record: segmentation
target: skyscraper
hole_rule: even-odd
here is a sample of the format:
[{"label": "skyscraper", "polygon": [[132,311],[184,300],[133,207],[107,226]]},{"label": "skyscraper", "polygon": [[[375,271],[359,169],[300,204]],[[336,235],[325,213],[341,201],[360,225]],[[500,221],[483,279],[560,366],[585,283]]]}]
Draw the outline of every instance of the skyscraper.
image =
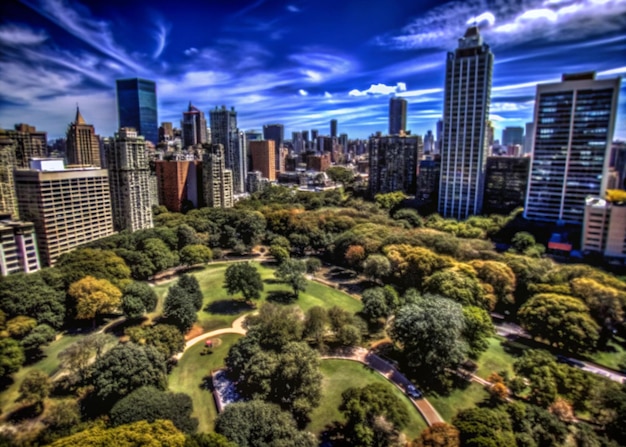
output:
[{"label": "skyscraper", "polygon": [[136,78],[130,79],[122,79],[116,81],[119,128],[133,128],[148,141],[156,145],[158,141],[157,98],[155,82],[148,80]]},{"label": "skyscraper", "polygon": [[183,113],[182,127],[183,143],[185,147],[207,143],[207,125],[204,113],[190,103],[187,111]]},{"label": "skyscraper", "polygon": [[275,149],[275,142],[272,140],[263,140],[259,141],[252,141],[249,143],[252,162],[252,170],[262,172],[263,177],[271,181],[276,180]]},{"label": "skyscraper", "polygon": [[222,145],[225,169],[230,169],[232,172],[233,183],[232,187],[235,194],[239,194],[245,192],[245,182],[247,170],[247,158],[245,155],[245,147],[242,143],[237,125],[237,113],[233,106],[230,110],[223,106],[220,108],[217,107],[210,111],[210,117],[211,139],[213,145],[218,144]]},{"label": "skyscraper", "polygon": [[281,124],[268,124],[263,126],[263,138],[266,140],[274,140],[275,144],[275,164],[277,168],[280,164],[280,149],[283,145],[284,141],[284,126]]},{"label": "skyscraper", "polygon": [[416,182],[417,162],[423,151],[423,144],[420,136],[401,136],[397,135],[385,136],[371,136],[369,142],[369,193],[371,197],[379,193],[386,193],[398,191],[411,194],[415,192]]},{"label": "skyscraper", "polygon": [[524,127],[505,127],[502,132],[502,139],[501,143],[503,146],[518,145],[522,145],[524,142]]},{"label": "skyscraper", "polygon": [[516,157],[492,156],[487,159],[485,178],[483,214],[497,214],[504,215],[508,214],[516,208],[523,207],[524,203],[525,194],[528,182],[530,162],[529,157]]},{"label": "skyscraper", "polygon": [[150,171],[144,138],[131,128],[123,128],[118,131],[113,138],[106,138],[104,144],[109,175],[113,220],[116,231],[128,230],[132,232],[141,229],[147,229],[153,227],[152,214],[152,201],[150,197]]},{"label": "skyscraper", "polygon": [[0,133],[0,214],[9,215],[14,219],[18,219],[18,210],[17,201],[15,193],[14,170],[16,166],[15,155],[16,142]]},{"label": "skyscraper", "polygon": [[397,135],[402,132],[406,132],[407,110],[407,103],[406,99],[402,98],[392,97],[389,103],[389,135]]},{"label": "skyscraper", "polygon": [[331,138],[336,138],[337,136],[337,129],[338,123],[336,119],[332,119],[331,121],[330,119],[330,134]]},{"label": "skyscraper", "polygon": [[608,168],[620,86],[620,78],[595,80],[595,72],[563,75],[561,82],[537,85],[534,119],[535,127],[532,163],[524,214],[527,219],[561,223],[582,224],[584,219],[585,201],[588,196],[605,196]]},{"label": "skyscraper", "polygon": [[205,201],[206,206],[228,208],[232,207],[234,203],[233,190],[233,174],[231,170],[225,168],[225,152],[222,144],[203,144],[204,151],[203,164],[204,176],[203,174]]},{"label": "skyscraper", "polygon": [[83,165],[101,167],[99,139],[95,132],[93,125],[86,124],[77,106],[75,121],[69,124],[66,134],[67,141],[66,154],[69,165]]},{"label": "skyscraper", "polygon": [[485,165],[487,154],[487,123],[489,115],[493,60],[493,56],[488,45],[484,44],[477,27],[472,25],[460,40],[456,51],[447,54],[443,125],[443,141],[441,151],[441,168],[438,211],[442,216],[462,219],[481,212]]},{"label": "skyscraper", "polygon": [[0,129],[0,137],[7,138],[14,141],[15,159],[15,167],[29,169],[30,167],[30,160],[37,158],[45,157],[46,153],[47,140],[47,136],[46,132],[36,130],[35,126],[21,123],[22,124],[16,124],[12,130],[4,130]]}]

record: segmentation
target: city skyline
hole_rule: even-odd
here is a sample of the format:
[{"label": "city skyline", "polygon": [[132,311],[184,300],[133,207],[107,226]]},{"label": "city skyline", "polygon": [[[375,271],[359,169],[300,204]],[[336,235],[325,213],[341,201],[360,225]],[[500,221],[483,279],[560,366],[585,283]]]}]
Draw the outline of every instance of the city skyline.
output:
[{"label": "city skyline", "polygon": [[[500,140],[502,128],[531,122],[537,83],[558,82],[562,74],[594,70],[600,79],[626,75],[625,50],[626,0],[526,0],[422,2],[397,1],[392,8],[380,1],[333,3],[326,1],[244,1],[188,4],[177,8],[163,2],[68,2],[49,0],[43,2],[7,0],[0,5],[0,128],[11,128],[22,121],[48,132],[49,138],[61,137],[74,117],[77,103],[87,123],[94,125],[98,135],[111,136],[117,129],[115,80],[140,76],[157,83],[158,122],[171,121],[177,128],[190,101],[205,113],[219,105],[237,109],[239,129],[262,129],[263,124],[282,123],[286,133],[316,128],[322,136],[330,133],[330,119],[338,120],[338,132],[361,138],[387,130],[389,97],[394,94],[408,100],[407,128],[418,135],[434,129],[442,116],[446,53],[454,50],[468,25],[476,23],[495,56],[490,116]],[[626,85],[622,83],[615,138],[626,139]]]}]

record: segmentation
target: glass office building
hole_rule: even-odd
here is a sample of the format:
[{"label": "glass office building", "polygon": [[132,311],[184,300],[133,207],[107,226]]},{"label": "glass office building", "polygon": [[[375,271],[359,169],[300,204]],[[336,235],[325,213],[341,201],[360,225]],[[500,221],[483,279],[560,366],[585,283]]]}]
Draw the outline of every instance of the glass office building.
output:
[{"label": "glass office building", "polygon": [[155,82],[143,79],[134,78],[132,79],[124,79],[116,81],[117,87],[117,100],[119,124],[119,128],[133,128],[148,141],[154,144],[158,143],[158,129],[156,87]]}]

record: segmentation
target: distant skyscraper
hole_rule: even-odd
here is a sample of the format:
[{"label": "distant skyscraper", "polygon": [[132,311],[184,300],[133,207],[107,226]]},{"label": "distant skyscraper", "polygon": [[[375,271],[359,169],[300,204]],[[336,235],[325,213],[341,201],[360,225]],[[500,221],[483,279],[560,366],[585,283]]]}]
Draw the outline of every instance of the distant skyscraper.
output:
[{"label": "distant skyscraper", "polygon": [[118,110],[119,128],[133,128],[148,141],[156,145],[158,141],[157,96],[155,82],[143,79],[134,78],[132,79],[122,79],[116,81],[117,89],[117,102]]},{"label": "distant skyscraper", "polygon": [[424,137],[424,153],[426,154],[430,154],[434,152],[435,150],[435,141],[434,136],[431,130],[430,131],[429,129]]},{"label": "distant skyscraper", "polygon": [[69,124],[66,134],[67,141],[66,144],[66,154],[69,165],[83,165],[101,167],[100,150],[99,138],[95,133],[93,125],[86,124],[77,106],[75,121]]},{"label": "distant skyscraper", "polygon": [[606,186],[610,152],[615,122],[621,78],[595,80],[595,72],[563,75],[561,82],[537,85],[534,120],[535,126],[532,163],[524,214],[527,219],[561,223],[583,224],[585,201],[588,196],[604,197]]},{"label": "distant skyscraper", "polygon": [[152,214],[152,202],[150,194],[150,172],[148,156],[146,150],[144,138],[131,128],[123,128],[118,131],[113,138],[105,138],[104,145],[109,175],[114,225],[116,231],[128,230],[132,232],[141,229],[147,229],[153,227]]},{"label": "distant skyscraper", "polygon": [[402,132],[406,132],[407,112],[407,100],[403,98],[391,97],[389,104],[389,135],[397,135]]},{"label": "distant skyscraper", "polygon": [[336,119],[332,119],[331,121],[330,119],[330,136],[336,138],[338,134],[337,133],[337,127],[338,123]]},{"label": "distant skyscraper", "polygon": [[297,154],[303,153],[305,149],[305,142],[303,138],[302,132],[292,132],[292,144],[294,152]]},{"label": "distant skyscraper", "polygon": [[450,52],[447,57],[444,105],[443,130],[443,142],[441,152],[441,168],[438,212],[443,216],[461,219],[481,212],[485,164],[487,155],[487,133],[486,128],[489,114],[493,59],[489,46],[483,43],[477,27],[471,26],[466,32],[454,53]]},{"label": "distant skyscraper", "polygon": [[220,108],[217,107],[210,111],[210,122],[212,145],[221,144],[223,148],[225,168],[232,170],[233,184],[233,193],[238,194],[245,192],[245,182],[247,170],[247,158],[245,155],[245,145],[241,145],[242,141],[237,125],[237,113],[233,106],[230,110],[223,106]]},{"label": "distant skyscraper", "polygon": [[160,127],[159,128],[159,142],[173,140],[174,136],[174,134],[172,122],[162,122]]},{"label": "distant skyscraper", "polygon": [[386,193],[398,191],[411,194],[415,192],[416,183],[417,161],[421,156],[423,149],[423,144],[420,136],[401,136],[397,135],[383,136],[371,136],[369,142],[369,193],[371,197],[379,193]]},{"label": "distant skyscraper", "polygon": [[263,177],[271,181],[277,180],[276,179],[275,150],[275,142],[272,140],[263,140],[259,141],[251,141],[249,144],[251,154],[252,164],[251,170],[255,171],[259,171],[262,173]]},{"label": "distant skyscraper", "polygon": [[530,122],[525,124],[525,133],[524,138],[523,153],[525,154],[529,154],[532,152],[532,148],[534,132],[534,122]]},{"label": "distant skyscraper", "polygon": [[280,149],[283,145],[284,141],[284,126],[281,124],[268,124],[263,126],[263,138],[266,140],[271,140],[275,141],[275,162],[277,168],[280,164],[279,155],[280,157]]},{"label": "distant skyscraper", "polygon": [[503,146],[520,145],[524,143],[524,127],[505,127],[502,132],[502,139],[501,143]]},{"label": "distant skyscraper", "polygon": [[204,184],[205,204],[209,207],[215,207],[228,208],[232,207],[234,203],[233,188],[233,174],[231,170],[225,168],[225,152],[221,144],[204,145],[203,169],[204,173],[203,178]]},{"label": "distant skyscraper", "polygon": [[190,101],[187,112],[183,112],[182,129],[184,147],[199,145],[207,142],[207,124],[204,113],[191,104]]}]

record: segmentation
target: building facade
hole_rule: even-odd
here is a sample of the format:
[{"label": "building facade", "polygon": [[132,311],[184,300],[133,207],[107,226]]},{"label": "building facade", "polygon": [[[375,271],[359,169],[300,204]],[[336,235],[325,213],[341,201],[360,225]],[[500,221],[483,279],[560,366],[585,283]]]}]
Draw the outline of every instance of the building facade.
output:
[{"label": "building facade", "polygon": [[502,139],[501,144],[505,146],[518,145],[524,145],[524,127],[507,127],[502,130]]},{"label": "building facade", "polygon": [[185,147],[193,146],[208,143],[207,136],[207,124],[204,113],[190,103],[187,111],[183,112],[182,128],[183,142]]},{"label": "building facade", "polygon": [[485,184],[483,206],[483,214],[495,214],[506,215],[516,209],[524,206],[525,195],[528,183],[530,164],[530,158],[526,157],[516,157],[492,156],[487,159],[485,178]]},{"label": "building facade", "polygon": [[391,97],[389,104],[389,135],[397,135],[406,132],[407,112],[407,99],[396,97]]},{"label": "building facade", "polygon": [[264,177],[270,181],[276,181],[276,171],[275,142],[272,140],[259,140],[255,141],[250,141],[249,145],[252,163],[251,171],[260,171]]},{"label": "building facade", "polygon": [[105,169],[89,168],[63,169],[63,160],[34,160],[33,169],[19,169],[15,171],[16,191],[20,215],[24,221],[30,221],[34,223],[41,262],[46,266],[53,266],[60,255],[68,252],[83,244],[114,234],[108,173]]},{"label": "building facade", "polygon": [[19,168],[30,169],[30,160],[36,158],[42,158],[46,156],[47,138],[47,132],[37,131],[35,127],[27,124],[15,124],[14,129],[6,130],[0,129],[0,138],[12,140],[15,144],[14,149],[15,167]]},{"label": "building facade", "polygon": [[0,275],[5,276],[14,273],[22,272],[27,273],[38,271],[41,267],[34,225],[32,222],[24,222],[14,221],[3,215],[0,219]]},{"label": "building facade", "polygon": [[417,160],[421,158],[423,150],[423,143],[420,136],[402,136],[398,135],[382,136],[375,135],[369,138],[369,193],[372,198],[377,194],[399,191],[409,194],[415,194],[417,167]]},{"label": "building facade", "polygon": [[76,165],[102,167],[100,155],[100,148],[99,139],[95,132],[94,127],[86,123],[77,106],[75,121],[69,124],[66,134],[66,155],[69,165]]},{"label": "building facade", "polygon": [[193,208],[199,208],[202,204],[204,199],[202,191],[202,162],[196,160],[192,161],[188,160],[180,161],[175,160],[169,161],[160,160],[155,162],[155,168],[157,181],[158,203],[165,206],[169,211],[176,212],[181,212]]},{"label": "building facade", "polygon": [[132,232],[141,229],[153,228],[152,211],[152,202],[150,192],[150,172],[144,137],[137,134],[137,130],[130,128],[123,128],[112,138],[105,138],[104,145],[109,175],[111,199],[114,225],[116,231],[128,230]]},{"label": "building facade", "polygon": [[585,210],[582,237],[582,248],[583,252],[590,252],[601,253],[605,258],[618,260],[622,262],[626,262],[626,203],[622,202],[617,203],[613,203],[599,197],[589,196],[585,202]]},{"label": "building facade", "polygon": [[203,175],[205,202],[206,206],[212,207],[231,208],[234,204],[233,179],[233,174],[230,169],[226,169],[225,164],[226,158],[224,149],[221,144],[202,145],[204,149],[203,166]]},{"label": "building facade", "polygon": [[488,135],[487,130],[489,114],[493,61],[493,56],[488,45],[484,44],[477,27],[473,26],[467,29],[464,37],[460,39],[458,47],[454,53],[450,52],[447,56],[441,155],[441,168],[438,211],[442,216],[463,219],[471,215],[480,214],[482,210],[482,198],[484,179],[484,172],[488,149]]},{"label": "building facade", "polygon": [[210,111],[211,145],[219,144],[223,146],[224,155],[225,169],[229,169],[233,178],[233,193],[238,194],[245,192],[245,181],[247,170],[247,158],[245,152],[245,141],[244,134],[239,132],[237,125],[237,113],[234,108],[228,109],[224,105],[220,108],[217,107]]},{"label": "building facade", "polygon": [[158,131],[157,100],[156,83],[153,81],[136,78],[130,79],[122,79],[116,81],[119,128],[133,128],[148,141],[155,145],[158,143]]},{"label": "building facade", "polygon": [[586,198],[591,195],[601,197],[605,194],[610,151],[615,121],[621,79],[595,80],[595,72],[570,75],[563,75],[562,82],[538,85],[535,104],[534,121],[535,125],[533,151],[530,178],[527,191],[524,215],[527,219],[557,223],[583,224]]},{"label": "building facade", "polygon": [[15,154],[16,146],[16,142],[4,134],[0,133],[0,214],[9,214],[13,219],[17,219],[19,215],[16,197],[15,193],[14,170],[16,166]]}]

